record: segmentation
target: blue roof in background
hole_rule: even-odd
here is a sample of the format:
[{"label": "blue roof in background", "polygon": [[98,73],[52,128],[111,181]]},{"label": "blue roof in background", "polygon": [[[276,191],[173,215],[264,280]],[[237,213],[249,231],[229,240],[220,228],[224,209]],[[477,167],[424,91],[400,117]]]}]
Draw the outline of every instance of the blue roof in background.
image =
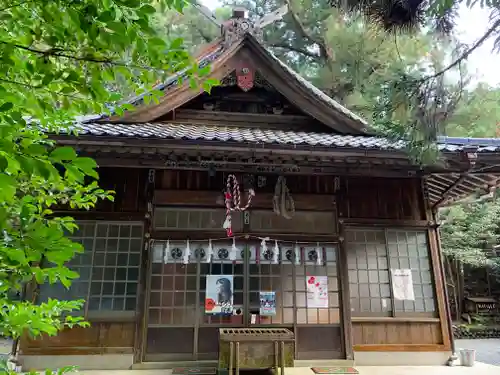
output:
[{"label": "blue roof in background", "polygon": [[438,142],[444,144],[448,143],[449,144],[460,145],[467,146],[465,145],[478,146],[500,146],[500,138],[476,138],[458,137],[438,136]]},{"label": "blue roof in background", "polygon": [[456,137],[439,136],[437,140],[441,150],[444,151],[459,151],[465,149],[469,147],[473,148],[477,148],[477,151],[486,152],[493,152],[500,151],[500,138],[478,138]]}]

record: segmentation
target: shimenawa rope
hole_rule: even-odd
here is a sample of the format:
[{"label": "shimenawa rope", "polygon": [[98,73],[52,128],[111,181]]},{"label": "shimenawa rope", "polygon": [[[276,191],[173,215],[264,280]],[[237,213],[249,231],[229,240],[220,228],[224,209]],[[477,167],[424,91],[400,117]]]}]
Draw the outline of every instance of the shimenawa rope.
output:
[{"label": "shimenawa rope", "polygon": [[275,192],[273,198],[273,209],[276,214],[282,216],[287,219],[291,219],[295,213],[295,208],[294,201],[286,184],[286,180],[284,176],[279,176],[275,186]]},{"label": "shimenawa rope", "polygon": [[237,179],[235,175],[231,174],[227,178],[225,195],[226,217],[223,226],[224,229],[226,229],[227,236],[230,237],[233,235],[232,229],[231,214],[234,211],[244,211],[250,206],[252,199],[255,195],[254,190],[250,188],[248,191],[248,196],[246,205],[243,207],[241,207],[241,198],[240,187]]}]

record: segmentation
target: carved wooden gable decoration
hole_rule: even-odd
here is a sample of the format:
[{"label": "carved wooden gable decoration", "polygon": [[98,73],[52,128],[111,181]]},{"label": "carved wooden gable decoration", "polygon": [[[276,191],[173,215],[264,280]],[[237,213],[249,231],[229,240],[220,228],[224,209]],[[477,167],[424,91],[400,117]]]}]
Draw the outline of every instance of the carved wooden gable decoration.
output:
[{"label": "carved wooden gable decoration", "polygon": [[[366,122],[336,102],[280,61],[259,42],[255,35],[259,35],[259,31],[244,19],[234,19],[223,25],[223,37],[208,46],[198,57],[199,64],[210,64],[211,68],[210,77],[226,83],[232,79],[236,79],[236,84],[242,92],[250,92],[258,85],[257,77],[264,77],[267,85],[284,96],[291,103],[316,121],[330,128],[334,132],[342,134],[365,134]],[[136,106],[136,110],[125,113],[122,117],[116,116],[106,120],[116,121],[122,123],[134,123],[162,121],[168,114],[204,93],[202,89],[196,90],[191,89],[188,82],[180,85],[176,85],[177,79],[171,79],[168,83],[160,85],[159,89],[165,93],[158,103],[145,105],[140,98],[132,103]]]}]

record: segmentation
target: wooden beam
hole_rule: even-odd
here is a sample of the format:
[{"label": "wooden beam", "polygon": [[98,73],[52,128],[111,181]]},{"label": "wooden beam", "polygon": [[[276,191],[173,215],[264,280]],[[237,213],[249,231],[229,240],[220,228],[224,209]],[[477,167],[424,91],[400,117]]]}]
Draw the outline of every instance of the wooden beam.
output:
[{"label": "wooden beam", "polygon": [[[171,205],[179,205],[203,207],[211,207],[224,208],[224,206],[216,204],[216,199],[221,195],[221,191],[201,191],[179,190],[155,190],[153,204],[166,206]],[[296,210],[331,211],[335,205],[335,200],[333,196],[324,194],[319,195],[307,194],[292,194]],[[258,193],[252,200],[251,209],[257,208],[272,209],[273,205],[273,194],[267,193]]]},{"label": "wooden beam", "polygon": [[106,212],[94,211],[60,210],[54,211],[54,216],[68,216],[72,217],[77,220],[97,220],[120,221],[143,221],[144,219],[145,212]]},{"label": "wooden beam", "polygon": [[391,323],[441,323],[439,318],[426,317],[422,318],[416,317],[352,317],[352,323],[385,323],[383,324]]},{"label": "wooden beam", "polygon": [[133,347],[107,347],[101,346],[103,347],[24,347],[21,351],[20,355],[92,355],[115,354],[133,354]]},{"label": "wooden beam", "polygon": [[[152,232],[151,237],[157,240],[176,240],[185,242],[186,239],[194,240],[223,239],[227,238],[226,234],[221,225],[221,229],[217,230],[207,231],[180,230],[176,229],[171,231],[164,231],[160,230]],[[293,233],[271,233],[268,235],[275,239],[292,243],[296,241],[302,242],[302,241],[314,243],[318,241],[325,243],[330,243],[334,244],[338,242],[338,236],[334,234],[317,234],[307,233],[303,234]],[[262,232],[234,232],[235,237],[245,238],[259,241],[263,234]]]},{"label": "wooden beam", "polygon": [[442,352],[449,351],[449,347],[445,345],[435,344],[401,344],[403,345],[395,344],[371,345],[363,344],[365,345],[354,345],[354,351],[367,352]]},{"label": "wooden beam", "polygon": [[446,287],[444,279],[441,260],[439,252],[441,251],[439,247],[437,229],[436,227],[428,229],[428,242],[434,286],[435,297],[436,299],[444,345],[449,348],[451,347],[450,327],[448,325],[448,317],[446,305],[449,302],[445,300],[445,295],[444,288]]},{"label": "wooden beam", "polygon": [[387,219],[350,219],[342,218],[341,220],[345,226],[354,227],[363,227],[370,226],[386,228],[396,227],[399,228],[415,228],[426,229],[431,226],[431,222],[424,220],[409,220]]}]

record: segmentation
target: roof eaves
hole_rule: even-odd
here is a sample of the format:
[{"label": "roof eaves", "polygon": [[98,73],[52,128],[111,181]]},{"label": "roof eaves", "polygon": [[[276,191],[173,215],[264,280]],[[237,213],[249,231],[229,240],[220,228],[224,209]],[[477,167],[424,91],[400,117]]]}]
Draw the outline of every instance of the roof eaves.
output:
[{"label": "roof eaves", "polygon": [[[213,61],[222,53],[224,48],[219,39],[209,44],[198,53],[197,58],[199,68],[203,68],[208,64]],[[186,78],[186,73],[190,68],[186,68],[168,77],[164,82],[163,82],[153,87],[152,91],[158,90],[161,91],[168,89],[178,82],[179,78]],[[80,116],[75,120],[80,123],[97,121],[105,119],[115,114],[115,109],[111,106],[109,114],[93,114],[85,116]],[[144,97],[151,93],[151,91],[146,92],[132,97],[123,101],[121,104],[131,104],[135,106],[139,105],[143,101]]]}]

